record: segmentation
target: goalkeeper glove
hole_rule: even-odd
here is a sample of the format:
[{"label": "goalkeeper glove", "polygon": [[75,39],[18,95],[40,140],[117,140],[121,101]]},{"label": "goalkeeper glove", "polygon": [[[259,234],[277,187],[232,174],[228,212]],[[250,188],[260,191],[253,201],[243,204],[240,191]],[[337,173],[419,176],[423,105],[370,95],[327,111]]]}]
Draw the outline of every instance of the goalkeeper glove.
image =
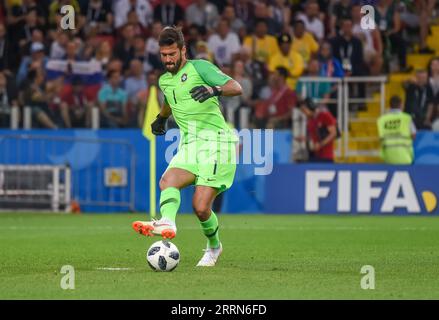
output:
[{"label": "goalkeeper glove", "polygon": [[154,120],[151,124],[151,129],[153,134],[156,135],[164,135],[166,132],[165,126],[167,121],[167,118],[163,117],[159,114],[158,113],[156,120]]},{"label": "goalkeeper glove", "polygon": [[208,86],[200,85],[202,86],[197,86],[191,89],[190,93],[192,98],[196,101],[203,102],[212,97],[216,96],[220,96],[222,92],[220,86]]}]

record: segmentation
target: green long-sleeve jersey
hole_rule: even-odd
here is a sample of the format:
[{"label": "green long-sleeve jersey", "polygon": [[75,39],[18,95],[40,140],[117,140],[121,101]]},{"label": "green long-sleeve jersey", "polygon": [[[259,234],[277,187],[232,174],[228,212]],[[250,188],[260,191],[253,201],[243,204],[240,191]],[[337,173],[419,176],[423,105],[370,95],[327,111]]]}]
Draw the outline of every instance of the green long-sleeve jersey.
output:
[{"label": "green long-sleeve jersey", "polygon": [[223,85],[232,78],[225,74],[220,69],[213,64],[205,60],[187,60],[184,66],[174,75],[169,72],[164,73],[159,80],[159,86],[165,97],[165,101],[171,108],[173,116],[181,131],[181,143],[187,143],[198,139],[211,140],[216,140],[227,141],[236,141],[236,137],[231,131],[224,118],[219,107],[219,102],[218,97],[212,97],[201,103],[195,100],[191,97],[190,90],[196,86],[205,85],[212,86]]}]

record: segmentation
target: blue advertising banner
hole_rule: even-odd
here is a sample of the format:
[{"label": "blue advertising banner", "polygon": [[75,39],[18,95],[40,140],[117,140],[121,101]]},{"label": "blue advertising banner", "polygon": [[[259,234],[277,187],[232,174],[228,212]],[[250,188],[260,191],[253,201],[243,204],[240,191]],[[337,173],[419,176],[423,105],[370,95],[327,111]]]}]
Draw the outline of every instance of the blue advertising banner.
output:
[{"label": "blue advertising banner", "polygon": [[[419,132],[415,144],[416,166],[398,167],[382,165],[308,165],[291,163],[291,130],[277,130],[273,134],[271,147],[258,136],[261,130],[252,130],[248,132],[251,145],[240,146],[240,158],[232,187],[224,193],[222,211],[230,213],[300,213],[311,212],[330,213],[343,212],[356,213],[437,214],[436,199],[439,194],[439,133],[429,132]],[[149,212],[149,144],[138,129],[119,130],[0,130],[0,164],[69,164],[73,174],[72,189],[73,196],[81,205],[82,212],[126,212],[130,211]],[[166,160],[174,155],[178,144],[178,131],[167,140],[162,136],[157,138],[157,179],[164,172],[168,164]],[[118,178],[119,172],[125,172],[127,180],[134,185],[110,186],[105,183],[107,169]],[[193,187],[182,190],[180,212],[192,212]],[[90,199],[105,203],[134,203],[133,207],[123,206],[90,205]],[[249,159],[241,161],[251,152]],[[155,202],[159,202],[159,191]]]},{"label": "blue advertising banner", "polygon": [[437,201],[439,194],[439,166],[433,165],[398,166],[380,165],[363,165],[359,164],[341,165],[295,164],[297,165],[275,165],[272,174],[266,177],[266,190],[265,211],[271,213],[320,213],[329,214],[333,213],[384,214],[422,214],[427,215],[438,214]]}]

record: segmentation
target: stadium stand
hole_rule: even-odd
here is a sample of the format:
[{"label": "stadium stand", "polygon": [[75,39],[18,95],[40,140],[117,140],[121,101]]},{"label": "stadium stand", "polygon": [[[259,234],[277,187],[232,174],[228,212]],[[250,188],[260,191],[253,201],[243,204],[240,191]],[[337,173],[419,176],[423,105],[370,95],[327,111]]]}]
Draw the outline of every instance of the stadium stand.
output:
[{"label": "stadium stand", "polygon": [[[329,85],[330,90],[316,95],[317,102],[328,107],[341,124],[342,138],[337,141],[337,162],[379,162],[376,154],[362,151],[379,149],[375,120],[388,107],[390,96],[397,95],[405,100],[407,85],[416,82],[416,74],[422,70],[428,72],[426,107],[421,108],[422,117],[427,119],[421,129],[431,129],[437,117],[439,72],[434,61],[439,55],[439,4],[433,0],[306,0],[268,0],[264,1],[242,0],[209,1],[205,0],[90,0],[5,0],[0,2],[0,48],[1,92],[0,127],[20,128],[30,125],[25,121],[26,107],[31,107],[31,128],[49,128],[92,127],[91,110],[102,102],[98,95],[108,83],[108,77],[116,71],[121,73],[121,101],[127,104],[127,119],[111,126],[122,128],[142,126],[138,120],[144,100],[135,98],[147,90],[149,78],[157,76],[163,71],[160,61],[157,37],[162,26],[171,23],[182,27],[186,37],[189,58],[202,58],[211,60],[219,65],[225,73],[236,75],[245,81],[245,98],[223,101],[224,115],[238,127],[243,123],[255,129],[271,121],[258,121],[255,116],[258,104],[270,103],[272,75],[279,65],[289,70],[287,82],[293,91],[302,76],[307,75],[315,60],[318,65],[317,77],[337,77],[343,80],[339,92],[335,83]],[[63,16],[60,10],[63,5],[72,5],[75,9],[76,30],[63,30],[59,24]],[[372,5],[374,9],[375,30],[361,29],[361,5]],[[74,114],[79,105],[89,114],[80,121],[66,121],[66,114]],[[295,125],[291,115],[291,120],[283,122],[281,129],[288,129]],[[338,114],[339,99],[349,99],[341,104],[342,114]],[[313,85],[318,91],[330,82]],[[82,85],[85,91],[71,89],[76,85]],[[369,81],[352,78],[372,76]],[[136,70],[139,64],[143,71],[140,75]],[[298,98],[304,98],[301,92],[296,92]],[[125,99],[126,90],[131,99]],[[248,114],[248,120],[239,118]],[[74,92],[82,92],[78,98]]]}]

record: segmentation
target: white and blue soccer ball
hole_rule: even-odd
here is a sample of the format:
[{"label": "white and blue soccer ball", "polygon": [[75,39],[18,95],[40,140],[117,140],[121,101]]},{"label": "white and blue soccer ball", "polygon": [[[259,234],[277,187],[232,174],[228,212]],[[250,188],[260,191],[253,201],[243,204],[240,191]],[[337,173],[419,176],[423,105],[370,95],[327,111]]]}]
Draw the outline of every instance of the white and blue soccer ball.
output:
[{"label": "white and blue soccer ball", "polygon": [[180,259],[180,254],[178,249],[175,244],[165,240],[161,240],[156,242],[151,245],[147,252],[146,256],[148,264],[153,270],[158,271],[172,271],[178,266]]}]

